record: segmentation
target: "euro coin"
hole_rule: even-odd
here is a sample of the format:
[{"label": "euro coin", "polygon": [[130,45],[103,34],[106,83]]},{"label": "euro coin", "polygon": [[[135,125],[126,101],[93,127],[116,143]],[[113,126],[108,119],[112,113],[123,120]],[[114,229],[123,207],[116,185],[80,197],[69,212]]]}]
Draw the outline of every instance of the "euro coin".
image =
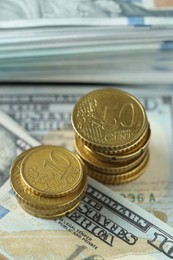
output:
[{"label": "euro coin", "polygon": [[148,148],[151,134],[150,125],[144,108],[137,98],[126,92],[116,89],[107,88],[90,92],[81,98],[74,107],[72,114],[72,124],[75,134],[75,148],[80,157],[88,168],[88,175],[106,184],[122,184],[133,180],[142,174],[147,165],[149,156],[149,150]]},{"label": "euro coin", "polygon": [[136,179],[137,178],[142,175],[147,165],[149,158],[149,153],[147,153],[141,163],[136,167],[128,172],[126,172],[122,174],[113,174],[115,175],[105,173],[105,174],[102,173],[98,171],[94,170],[90,168],[88,169],[88,173],[90,177],[92,177],[97,180],[105,184],[113,185],[114,184],[122,184],[127,183],[131,181]]},{"label": "euro coin", "polygon": [[42,196],[51,197],[60,197],[66,194],[70,193],[77,188],[81,181],[82,175],[82,168],[81,163],[77,157],[71,152],[66,149],[61,147],[45,145],[46,146],[41,146],[29,152],[25,157],[22,162],[21,167],[21,178],[25,186],[33,192]]},{"label": "euro coin", "polygon": [[[143,154],[143,153],[148,147],[150,139],[151,133],[150,127],[148,126],[146,134],[144,136],[141,141],[137,145],[133,147],[133,149],[128,148],[125,152],[117,153],[106,154],[102,152],[96,152],[91,149],[85,145],[84,147],[88,150],[88,153],[100,160],[102,161],[109,162],[113,162],[111,163],[118,162],[125,162],[134,159],[139,156]],[[75,139],[79,139],[76,135]]]},{"label": "euro coin", "polygon": [[[10,175],[11,185],[17,200],[20,206],[27,212],[37,217],[45,218],[47,219],[51,219],[59,217],[65,215],[75,209],[79,204],[83,196],[87,186],[87,177],[85,167],[78,157],[76,155],[76,160],[81,163],[80,182],[76,182],[77,186],[69,191],[69,186],[67,186],[68,192],[65,192],[65,186],[63,194],[61,191],[61,196],[46,196],[40,193],[34,191],[34,187],[30,188],[28,184],[24,184],[21,175],[21,168],[23,161],[30,153],[34,153],[36,155],[36,151],[40,152],[40,149],[48,148],[52,147],[53,151],[55,147],[49,146],[39,146],[41,147],[32,148],[18,156],[11,167],[11,171]],[[73,172],[69,173],[68,174],[73,176]],[[54,184],[59,186],[59,182]],[[51,190],[49,195],[52,194]],[[40,161],[43,158],[39,158]],[[59,181],[56,179],[57,182]],[[31,173],[32,175],[32,170]]]},{"label": "euro coin", "polygon": [[90,168],[97,171],[110,174],[118,174],[123,173],[129,171],[134,168],[142,161],[146,154],[147,150],[146,150],[141,154],[137,157],[135,159],[133,158],[130,160],[124,160],[112,162],[107,161],[103,161],[94,156],[94,153],[90,153],[90,152],[86,147],[80,140],[80,139],[76,137],[75,140],[75,147],[77,152],[81,158],[82,158],[89,168]]},{"label": "euro coin", "polygon": [[82,97],[76,104],[73,110],[72,115],[72,124],[75,132],[79,137],[83,143],[94,151],[98,152],[102,152],[106,154],[125,151],[129,147],[133,148],[134,145],[137,145],[147,128],[148,123],[146,114],[144,109],[140,102],[133,96],[123,91],[107,88],[94,91]]}]

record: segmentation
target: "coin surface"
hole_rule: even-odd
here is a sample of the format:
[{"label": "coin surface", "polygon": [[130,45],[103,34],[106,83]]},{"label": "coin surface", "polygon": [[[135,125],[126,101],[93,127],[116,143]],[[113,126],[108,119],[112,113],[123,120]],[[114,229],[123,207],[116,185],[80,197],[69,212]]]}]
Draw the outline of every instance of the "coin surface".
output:
[{"label": "coin surface", "polygon": [[32,192],[32,190],[22,185],[23,183],[21,180],[21,166],[22,162],[25,157],[30,152],[39,149],[37,148],[31,148],[31,149],[23,153],[17,157],[12,166],[10,175],[11,185],[17,199],[21,207],[29,213],[35,216],[50,219],[58,217],[66,214],[76,208],[80,202],[83,196],[87,186],[87,175],[82,173],[82,179],[76,190],[73,190],[72,192],[61,197],[47,197],[41,196]]},{"label": "coin surface", "polygon": [[76,133],[84,144],[93,150],[99,152],[109,153],[118,151],[121,152],[130,146],[132,149],[134,144],[136,145],[137,142],[141,137],[145,131],[148,123],[145,111],[143,107],[139,101],[134,97],[126,92],[115,89],[106,88],[94,91],[82,97],[76,104],[73,110],[72,115],[72,124],[74,129]]},{"label": "coin surface", "polygon": [[21,207],[28,213],[36,217],[47,219],[55,219],[62,216],[66,215],[72,211],[76,209],[76,208],[80,203],[81,200],[83,196],[82,194],[81,198],[79,198],[78,202],[75,202],[75,204],[69,208],[65,207],[62,209],[61,210],[57,209],[52,210],[48,209],[44,210],[37,210],[34,208],[27,206],[29,205],[24,204],[19,201],[18,202]]},{"label": "coin surface", "polygon": [[142,175],[147,165],[149,158],[149,153],[147,153],[142,161],[137,167],[132,170],[129,171],[122,174],[113,174],[115,175],[105,173],[105,174],[98,171],[96,171],[90,168],[88,168],[88,175],[101,182],[105,184],[123,184],[131,181],[137,178]]},{"label": "coin surface", "polygon": [[[131,160],[141,155],[147,148],[149,144],[151,133],[150,127],[148,127],[146,133],[143,137],[139,143],[138,141],[137,145],[134,145],[132,149],[129,148],[124,151],[126,152],[120,153],[118,152],[110,154],[98,152],[94,151],[85,145],[84,145],[85,147],[91,155],[102,161],[109,162],[125,162],[129,160]],[[75,139],[79,139],[76,134]]]},{"label": "coin surface", "polygon": [[21,167],[21,178],[24,184],[29,189],[33,192],[42,196],[51,197],[60,197],[66,194],[70,193],[77,188],[81,181],[82,175],[82,169],[81,164],[78,158],[71,152],[64,148],[54,146],[44,145],[46,146],[41,146],[29,152],[25,157],[22,162]]},{"label": "coin surface", "polygon": [[89,167],[90,168],[97,171],[110,174],[118,174],[127,172],[139,165],[140,163],[143,159],[148,151],[147,149],[141,154],[136,157],[137,158],[133,158],[130,160],[122,160],[113,162],[107,161],[103,161],[97,158],[94,154],[95,153],[91,153],[81,141],[80,139],[76,137],[75,140],[75,146],[76,150],[79,155]]}]

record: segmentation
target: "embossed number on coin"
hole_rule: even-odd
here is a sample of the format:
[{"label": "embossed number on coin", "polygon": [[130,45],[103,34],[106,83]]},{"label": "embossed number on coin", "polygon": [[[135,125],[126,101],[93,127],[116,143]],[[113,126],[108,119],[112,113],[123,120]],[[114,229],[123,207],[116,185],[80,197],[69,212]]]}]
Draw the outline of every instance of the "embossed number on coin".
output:
[{"label": "embossed number on coin", "polygon": [[35,192],[41,195],[52,196],[61,196],[66,194],[70,192],[77,187],[81,179],[81,171],[82,171],[80,163],[78,159],[74,154],[67,150],[63,148],[51,146],[45,146],[39,149],[35,150],[31,152],[25,157],[21,166],[21,176],[25,185]]},{"label": "embossed number on coin", "polygon": [[133,145],[141,137],[144,132],[146,128],[147,120],[145,112],[141,104],[136,98],[129,94],[125,92],[119,90],[113,89],[100,89],[92,92],[82,97],[77,103],[74,108],[72,115],[72,121],[73,127],[76,133],[87,146],[91,147],[95,150],[106,149],[112,149],[116,150],[125,149],[126,146]]}]

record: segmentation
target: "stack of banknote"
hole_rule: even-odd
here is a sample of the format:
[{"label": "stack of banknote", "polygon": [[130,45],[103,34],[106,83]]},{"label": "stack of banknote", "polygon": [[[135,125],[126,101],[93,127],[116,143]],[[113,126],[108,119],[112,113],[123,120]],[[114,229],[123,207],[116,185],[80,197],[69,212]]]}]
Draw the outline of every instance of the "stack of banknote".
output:
[{"label": "stack of banknote", "polygon": [[14,1],[16,0],[2,0],[0,3],[0,81],[44,81],[97,82],[142,83],[173,83],[173,61],[172,57],[173,53],[173,5],[172,1],[158,0],[135,0],[131,1],[125,0],[100,0],[94,1],[70,0],[72,1],[52,0],[48,1],[42,0],[31,0],[29,6],[26,0]]}]

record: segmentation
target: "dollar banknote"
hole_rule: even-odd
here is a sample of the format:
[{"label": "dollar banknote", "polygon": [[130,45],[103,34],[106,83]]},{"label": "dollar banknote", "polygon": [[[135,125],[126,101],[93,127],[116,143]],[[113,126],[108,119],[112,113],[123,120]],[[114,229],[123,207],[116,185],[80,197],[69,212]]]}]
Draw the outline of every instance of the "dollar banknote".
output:
[{"label": "dollar banknote", "polygon": [[[82,202],[76,211],[63,218],[51,221],[44,220],[32,217],[26,213],[19,207],[11,190],[9,181],[0,188],[0,241],[1,247],[0,252],[1,256],[9,259],[41,257],[46,257],[52,259],[112,259],[116,259],[119,257],[126,259],[135,258],[146,259],[161,259],[172,258],[173,234],[173,229],[156,218],[118,195],[115,191],[121,190],[122,195],[135,202],[135,196],[141,203],[149,197],[151,202],[157,210],[151,212],[166,222],[169,222],[168,217],[161,208],[159,201],[164,201],[165,209],[165,213],[171,213],[171,192],[167,182],[171,185],[171,180],[168,178],[171,166],[171,155],[168,154],[169,144],[171,147],[171,123],[165,115],[169,115],[171,107],[171,97],[170,92],[164,91],[162,95],[158,93],[156,98],[143,96],[146,91],[135,91],[141,94],[141,101],[147,109],[155,112],[149,118],[152,130],[155,136],[151,144],[151,156],[149,168],[153,165],[156,167],[155,157],[157,161],[157,168],[152,168],[142,176],[143,179],[126,186],[127,196],[125,190],[122,194],[123,187],[113,187],[114,191],[110,191],[106,187],[91,179],[89,181],[88,189]],[[90,89],[81,89],[81,93],[75,88],[71,89],[73,95],[69,95],[70,89],[54,89],[58,93],[52,93],[52,95],[48,95],[53,89],[40,89],[40,93],[31,97],[34,89],[24,89],[23,94],[20,88],[9,92],[9,94],[1,89],[5,108],[7,111],[9,99],[14,105],[13,110],[17,116],[17,108],[20,107],[20,113],[22,110],[21,104],[30,114],[33,108],[41,109],[40,102],[46,107],[43,113],[45,122],[47,122],[47,117],[46,113],[48,106],[47,99],[54,113],[58,114],[55,108],[55,104],[61,107],[60,111],[66,107],[67,110],[82,93],[86,92]],[[0,115],[1,121],[1,128],[12,136],[14,144],[18,149],[18,153],[32,146],[40,144],[31,137],[19,125],[2,112]],[[42,136],[41,140],[46,143],[54,140],[54,144],[67,146],[72,139],[72,130],[65,131],[60,131],[48,132]],[[37,105],[33,105],[26,104],[37,100]],[[155,188],[158,187],[160,194],[164,197],[159,197]],[[162,145],[161,149],[158,149],[158,139]],[[23,119],[29,119],[23,113]],[[49,114],[50,118],[55,120],[54,116]],[[39,118],[35,113],[37,123]],[[2,149],[4,149],[6,142],[4,142]],[[68,121],[68,112],[65,117]],[[65,126],[60,124],[59,129]],[[164,140],[169,136],[169,141]],[[15,91],[16,96],[11,92]],[[167,196],[162,195],[167,192]],[[164,126],[166,130],[163,132]],[[149,183],[145,183],[147,179]],[[151,182],[151,186],[147,185]],[[66,243],[62,243],[64,239]],[[2,138],[6,140],[4,136]]]},{"label": "dollar banknote", "polygon": [[23,129],[13,120],[5,114],[0,111],[0,147],[1,151],[0,160],[0,187],[9,177],[9,173],[12,161],[16,158],[15,157],[23,151],[31,147],[31,146],[35,146],[39,144],[39,142],[38,142],[29,136],[27,132]]},{"label": "dollar banknote", "polygon": [[[172,124],[172,110],[173,100],[172,87],[163,85],[161,89],[154,87],[148,87],[146,86],[133,88],[127,87],[123,89],[133,94],[141,101],[145,108],[148,116],[151,127],[150,160],[147,168],[144,174],[138,179],[128,184],[117,186],[109,186],[112,190],[117,192],[125,197],[132,202],[140,205],[145,209],[151,212],[173,226],[173,211],[172,206],[173,200],[172,181],[172,162],[172,133],[173,129]],[[74,148],[73,142],[74,136],[71,124],[71,112],[75,104],[80,97],[90,91],[97,88],[84,85],[67,87],[61,86],[50,87],[50,85],[43,87],[33,86],[13,88],[9,87],[0,88],[0,109],[8,114],[31,134],[36,139],[40,142],[46,144],[54,144],[66,147],[72,151]],[[8,178],[9,171],[2,171],[5,176],[4,180]],[[1,119],[2,125],[9,120]],[[7,129],[16,129],[9,125]],[[3,152],[1,156],[3,159]]]},{"label": "dollar banknote", "polygon": [[[167,1],[159,0],[149,0],[151,1],[144,0],[140,1],[136,0],[132,1],[110,0],[109,1],[103,0],[91,0],[85,1],[79,0],[71,1],[53,0],[49,1],[43,0],[31,0],[29,6],[27,0],[1,0],[0,5],[0,21],[6,21],[6,23],[1,22],[0,27],[14,27],[37,26],[72,25],[129,25],[133,24],[142,25],[173,24],[173,5],[171,0]],[[20,20],[24,20],[21,24]]]},{"label": "dollar banknote", "polygon": [[3,259],[42,259],[79,260],[83,259],[87,260],[130,259],[172,259],[173,255],[173,228],[158,219],[142,209],[138,206],[130,202],[99,183],[90,178],[88,182],[88,187],[85,195],[82,201],[76,210],[63,217],[52,220],[45,220],[34,217],[28,214],[18,205],[10,186],[9,180],[1,189],[0,192],[0,256]]}]

